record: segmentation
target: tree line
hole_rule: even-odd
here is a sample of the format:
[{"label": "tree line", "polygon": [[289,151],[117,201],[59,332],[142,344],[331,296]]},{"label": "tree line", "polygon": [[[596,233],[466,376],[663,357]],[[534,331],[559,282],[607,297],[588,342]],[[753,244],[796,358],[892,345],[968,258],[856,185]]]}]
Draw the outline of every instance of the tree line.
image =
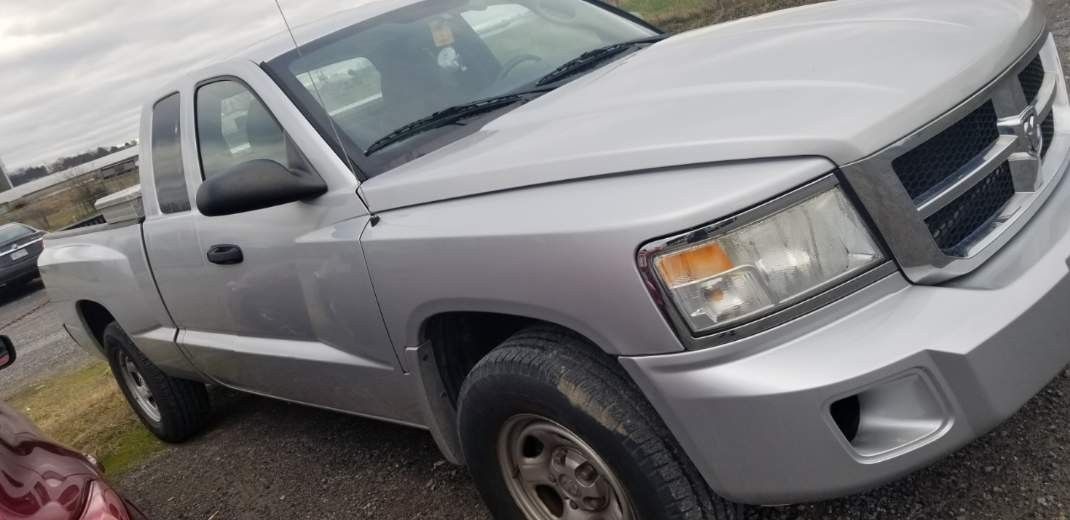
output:
[{"label": "tree line", "polygon": [[137,140],[131,140],[119,145],[115,145],[108,147],[101,146],[75,155],[61,157],[50,163],[20,168],[11,173],[9,177],[14,187],[22,184],[93,161],[97,159],[137,145]]}]

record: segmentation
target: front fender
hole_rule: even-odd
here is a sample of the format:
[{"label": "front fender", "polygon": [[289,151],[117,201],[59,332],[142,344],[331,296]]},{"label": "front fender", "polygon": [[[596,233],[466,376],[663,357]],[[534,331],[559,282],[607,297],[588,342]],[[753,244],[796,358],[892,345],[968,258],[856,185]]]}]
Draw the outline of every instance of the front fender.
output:
[{"label": "front fender", "polygon": [[518,315],[547,321],[578,331],[610,355],[645,355],[675,352],[684,349],[646,289],[636,266],[637,247],[652,239],[709,223],[771,198],[829,172],[835,166],[822,158],[800,158],[696,166],[667,171],[645,172],[523,189],[402,209],[382,214],[379,224],[368,229],[362,239],[377,297],[390,334],[399,349],[421,345],[420,330],[427,319],[442,312],[471,311]]}]

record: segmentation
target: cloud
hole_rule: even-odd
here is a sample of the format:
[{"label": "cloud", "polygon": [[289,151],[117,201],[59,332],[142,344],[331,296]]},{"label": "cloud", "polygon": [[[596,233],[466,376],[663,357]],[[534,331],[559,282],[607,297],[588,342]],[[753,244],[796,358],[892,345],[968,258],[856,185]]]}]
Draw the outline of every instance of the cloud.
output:
[{"label": "cloud", "polygon": [[[146,96],[181,73],[230,55],[285,28],[273,0],[239,0],[231,3],[214,0],[184,0],[180,2],[157,0],[0,0],[0,70],[4,85],[0,99],[0,156],[10,168],[46,163],[62,155],[77,153],[96,146],[117,144],[137,136],[139,110]],[[300,25],[370,0],[280,0],[292,24]]]}]

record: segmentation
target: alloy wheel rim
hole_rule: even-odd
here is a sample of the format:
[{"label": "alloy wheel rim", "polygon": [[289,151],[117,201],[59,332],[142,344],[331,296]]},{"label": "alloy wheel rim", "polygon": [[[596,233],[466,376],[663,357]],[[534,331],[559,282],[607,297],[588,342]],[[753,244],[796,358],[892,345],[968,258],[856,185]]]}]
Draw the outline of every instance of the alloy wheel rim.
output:
[{"label": "alloy wheel rim", "polygon": [[498,445],[499,459],[505,482],[514,500],[526,517],[532,520],[635,520],[635,515],[629,497],[619,479],[600,455],[577,435],[559,424],[543,417],[531,414],[522,414],[510,418],[501,429]]},{"label": "alloy wheel rim", "polygon": [[122,373],[124,384],[132,397],[136,405],[148,418],[154,422],[161,422],[162,418],[159,408],[155,399],[144,378],[141,374],[131,357],[124,352],[119,352],[119,366]]}]

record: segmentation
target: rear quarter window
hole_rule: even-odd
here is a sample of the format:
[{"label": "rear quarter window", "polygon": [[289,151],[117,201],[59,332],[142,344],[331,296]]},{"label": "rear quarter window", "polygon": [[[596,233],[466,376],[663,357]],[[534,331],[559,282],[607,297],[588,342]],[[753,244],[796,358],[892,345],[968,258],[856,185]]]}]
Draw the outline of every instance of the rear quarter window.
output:
[{"label": "rear quarter window", "polygon": [[153,174],[157,198],[162,213],[175,213],[191,210],[191,205],[188,194],[181,155],[180,122],[180,95],[176,93],[162,99],[153,108],[151,142]]}]

